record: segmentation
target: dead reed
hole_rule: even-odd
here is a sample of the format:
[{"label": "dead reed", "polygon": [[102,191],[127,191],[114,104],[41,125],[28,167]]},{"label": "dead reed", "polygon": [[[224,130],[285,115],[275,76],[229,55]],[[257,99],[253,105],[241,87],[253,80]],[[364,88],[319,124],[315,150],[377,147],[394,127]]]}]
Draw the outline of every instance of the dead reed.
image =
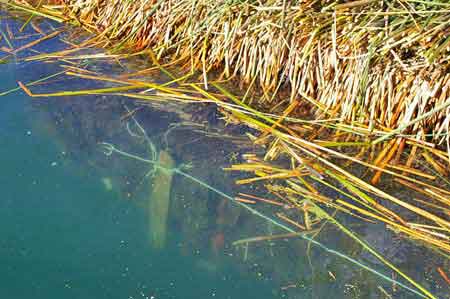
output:
[{"label": "dead reed", "polygon": [[[168,57],[178,60],[187,70],[201,70],[204,84],[208,88],[208,71],[219,69],[224,77],[236,77],[263,90],[259,102],[274,106],[273,92],[283,87],[291,90],[291,97],[279,100],[293,102],[297,100],[311,102],[317,118],[335,117],[343,121],[362,123],[372,135],[378,130],[392,134],[407,134],[415,138],[441,144],[449,143],[447,138],[450,77],[449,72],[450,34],[450,4],[446,1],[353,1],[341,3],[337,1],[236,1],[189,1],[185,0],[161,1],[142,0],[138,1],[110,0],[106,1],[78,0],[59,0],[57,5],[41,6],[42,15],[58,16],[64,20],[75,21],[109,41],[108,47],[126,47],[128,52],[151,48],[159,58]],[[14,1],[33,11],[28,1]]]}]

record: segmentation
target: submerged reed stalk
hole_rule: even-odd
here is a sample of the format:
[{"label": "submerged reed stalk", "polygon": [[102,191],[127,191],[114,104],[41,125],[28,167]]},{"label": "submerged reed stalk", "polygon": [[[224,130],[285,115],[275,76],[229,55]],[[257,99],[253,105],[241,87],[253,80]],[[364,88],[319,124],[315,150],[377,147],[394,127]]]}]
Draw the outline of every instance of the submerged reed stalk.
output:
[{"label": "submerged reed stalk", "polygon": [[168,216],[170,200],[170,194],[172,182],[172,172],[165,170],[167,169],[171,169],[175,167],[175,163],[167,151],[161,151],[159,154],[159,159],[157,162],[161,167],[157,169],[153,178],[152,187],[148,202],[149,231],[151,246],[156,249],[162,249],[165,247],[167,236]]}]

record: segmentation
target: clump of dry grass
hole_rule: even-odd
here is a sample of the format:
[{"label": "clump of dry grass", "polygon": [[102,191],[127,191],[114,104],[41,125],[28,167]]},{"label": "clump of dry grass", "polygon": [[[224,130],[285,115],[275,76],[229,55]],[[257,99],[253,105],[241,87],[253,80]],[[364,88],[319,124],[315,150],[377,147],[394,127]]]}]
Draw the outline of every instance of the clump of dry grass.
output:
[{"label": "clump of dry grass", "polygon": [[[208,71],[219,68],[225,77],[237,76],[249,84],[253,82],[265,92],[260,101],[271,101],[270,93],[282,87],[291,89],[291,102],[296,99],[313,103],[317,117],[334,117],[342,120],[364,124],[371,133],[375,129],[413,135],[420,139],[430,139],[439,144],[445,143],[450,119],[447,110],[449,106],[450,5],[445,1],[378,1],[366,0],[341,3],[337,1],[291,1],[273,0],[261,2],[255,1],[200,1],[174,0],[170,1],[80,0],[60,0],[57,8],[65,16],[77,20],[88,29],[96,31],[115,45],[125,46],[134,50],[150,48],[160,57],[168,56],[185,63],[185,67],[203,72],[206,87]],[[414,122],[418,117],[432,111],[427,117]]]}]

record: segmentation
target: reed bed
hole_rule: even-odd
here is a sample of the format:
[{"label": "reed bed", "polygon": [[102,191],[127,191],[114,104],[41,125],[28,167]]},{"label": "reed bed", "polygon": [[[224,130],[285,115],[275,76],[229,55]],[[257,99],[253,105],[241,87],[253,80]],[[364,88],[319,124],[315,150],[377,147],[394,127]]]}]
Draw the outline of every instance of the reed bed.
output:
[{"label": "reed bed", "polygon": [[[49,14],[75,20],[89,30],[96,32],[110,42],[110,46],[135,51],[151,48],[159,58],[166,57],[178,60],[186,69],[199,70],[203,73],[204,86],[208,87],[208,73],[213,69],[221,71],[224,78],[236,77],[263,92],[258,102],[271,106],[276,104],[272,93],[282,88],[291,90],[291,97],[276,100],[292,102],[296,99],[312,103],[316,118],[327,118],[331,116],[340,120],[364,124],[370,133],[379,128],[383,131],[407,134],[439,144],[448,143],[447,133],[450,119],[447,113],[450,83],[449,66],[450,38],[450,4],[446,1],[379,1],[367,0],[340,2],[336,1],[198,1],[177,0],[171,1],[125,1],[59,0],[57,6],[48,6]],[[27,6],[27,1],[15,1]],[[417,121],[424,113],[428,116]]]},{"label": "reed bed", "polygon": [[[366,222],[381,222],[399,235],[440,252],[447,263],[450,254],[450,183],[448,176],[450,157],[449,123],[450,119],[450,5],[445,1],[377,1],[365,0],[345,2],[327,1],[263,1],[194,2],[181,0],[167,1],[90,1],[86,0],[28,1],[6,1],[9,7],[62,22],[74,23],[95,34],[80,45],[69,44],[69,50],[27,56],[24,60],[64,61],[70,62],[93,59],[107,59],[119,61],[134,55],[145,55],[154,65],[147,70],[115,76],[92,72],[78,65],[66,66],[61,75],[117,84],[116,86],[89,90],[51,92],[37,94],[32,91],[35,82],[19,82],[19,87],[32,97],[71,96],[94,94],[110,94],[123,96],[146,102],[182,101],[216,103],[227,122],[245,123],[260,133],[247,135],[256,144],[265,148],[265,154],[246,153],[242,155],[243,161],[225,169],[249,173],[249,177],[235,182],[240,185],[263,183],[268,194],[264,198],[253,194],[240,194],[233,199],[243,205],[271,205],[279,210],[273,216],[301,232],[316,232],[326,223],[333,224],[420,291],[427,298],[436,298],[388,261],[336,219],[335,213],[346,214]],[[142,76],[160,70],[171,79],[165,84],[156,84]],[[77,54],[92,45],[105,47],[111,53],[88,55]],[[234,93],[224,81],[233,78],[239,79],[245,92]],[[293,208],[299,211],[297,219],[288,218],[282,210]],[[399,196],[397,189],[408,189],[408,196]],[[176,64],[183,75],[176,75],[172,67]],[[7,57],[25,49],[10,49]],[[446,273],[439,267],[438,272],[447,281]],[[49,33],[42,36],[37,42],[50,38]],[[301,112],[308,109],[307,118]]]}]

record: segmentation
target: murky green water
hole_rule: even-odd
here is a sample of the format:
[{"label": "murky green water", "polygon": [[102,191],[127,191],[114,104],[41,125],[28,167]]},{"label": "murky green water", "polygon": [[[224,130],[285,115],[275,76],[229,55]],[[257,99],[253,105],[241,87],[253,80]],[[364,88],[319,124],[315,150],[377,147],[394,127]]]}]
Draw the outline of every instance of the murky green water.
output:
[{"label": "murky green water", "polygon": [[[239,159],[239,154],[252,146],[241,134],[246,128],[225,126],[215,116],[214,107],[192,105],[144,106],[117,96],[86,96],[31,99],[20,90],[0,97],[0,298],[24,299],[81,298],[261,298],[389,298],[380,290],[395,291],[395,298],[419,298],[416,294],[404,290],[338,257],[335,253],[294,238],[234,247],[231,242],[244,238],[269,235],[284,232],[268,222],[229,202],[220,192],[234,197],[240,190],[232,184],[237,175],[224,172],[220,169]],[[18,86],[16,81],[29,82],[61,71],[61,63],[23,62],[19,58],[36,53],[28,51],[9,58],[0,71],[1,92]],[[105,141],[118,149],[144,159],[154,159],[163,151],[170,155],[173,165],[211,187],[206,187],[178,173],[172,174],[169,191],[156,192],[155,181],[161,186],[161,174],[149,172],[151,165],[106,149],[100,145]],[[156,250],[150,241],[151,235],[149,203],[165,197],[169,198],[165,245]],[[348,254],[390,277],[390,272],[379,264],[368,259],[335,229],[327,227],[317,239],[329,247]],[[391,258],[399,260],[422,283],[441,294],[447,293],[442,288],[429,282],[429,275],[413,269],[418,265],[405,260],[403,247],[392,245],[392,237],[379,228],[378,233],[369,234],[380,250],[391,245],[393,252]],[[97,88],[99,83],[56,77],[43,85],[33,85],[33,92]],[[87,61],[91,70],[110,74],[122,70],[121,66]],[[37,51],[53,51],[64,48],[60,41],[53,40],[34,47]],[[19,24],[9,19],[1,19],[2,33],[16,32]],[[31,39],[12,39],[15,48],[25,44]],[[42,23],[42,28],[49,30],[56,24]],[[273,212],[270,208],[262,207],[261,211]],[[161,75],[155,81],[167,80]],[[1,46],[8,46],[3,37]],[[249,193],[261,192],[253,189]]]}]

